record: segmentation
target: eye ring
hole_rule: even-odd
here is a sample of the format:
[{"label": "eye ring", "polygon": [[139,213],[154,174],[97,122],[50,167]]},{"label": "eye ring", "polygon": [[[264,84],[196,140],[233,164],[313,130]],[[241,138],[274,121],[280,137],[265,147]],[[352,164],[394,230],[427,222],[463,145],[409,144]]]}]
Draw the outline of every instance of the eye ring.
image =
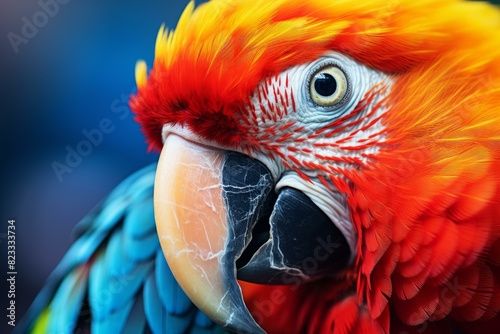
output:
[{"label": "eye ring", "polygon": [[349,89],[349,85],[347,77],[343,70],[336,66],[331,64],[329,64],[314,72],[309,81],[309,88],[311,100],[317,105],[324,107],[330,107],[342,102],[347,95]]}]

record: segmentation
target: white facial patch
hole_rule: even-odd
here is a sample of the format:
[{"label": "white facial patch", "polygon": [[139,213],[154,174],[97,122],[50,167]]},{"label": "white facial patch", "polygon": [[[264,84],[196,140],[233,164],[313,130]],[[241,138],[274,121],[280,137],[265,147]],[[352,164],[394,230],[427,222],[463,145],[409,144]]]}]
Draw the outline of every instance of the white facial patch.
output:
[{"label": "white facial patch", "polygon": [[325,212],[343,233],[351,247],[352,254],[356,253],[357,237],[351,222],[345,195],[337,190],[332,180],[336,178],[349,184],[349,171],[360,170],[368,165],[376,156],[383,145],[386,137],[383,122],[383,116],[389,107],[385,99],[390,91],[393,81],[387,74],[370,68],[340,53],[331,52],[310,63],[296,66],[263,81],[256,90],[251,99],[250,112],[253,116],[255,133],[250,134],[258,141],[258,146],[251,155],[260,160],[258,156],[272,156],[272,169],[284,171],[283,180],[278,182],[280,186],[289,186],[301,190],[319,207]]},{"label": "white facial patch", "polygon": [[[382,117],[389,107],[383,101],[391,89],[392,80],[384,73],[367,67],[344,55],[332,52],[313,62],[291,68],[276,76],[263,81],[252,98],[252,110],[256,117],[258,131],[255,135],[262,147],[272,147],[272,153],[281,157],[286,165],[297,167],[309,176],[314,176],[317,168],[308,168],[307,164],[320,164],[331,172],[338,174],[341,169],[359,168],[368,162],[371,156],[376,155],[385,139],[384,128],[382,124]],[[314,103],[310,91],[311,78],[320,70],[333,66],[343,71],[347,80],[347,93],[342,101],[331,106],[322,106]],[[303,165],[298,167],[297,161]]]}]

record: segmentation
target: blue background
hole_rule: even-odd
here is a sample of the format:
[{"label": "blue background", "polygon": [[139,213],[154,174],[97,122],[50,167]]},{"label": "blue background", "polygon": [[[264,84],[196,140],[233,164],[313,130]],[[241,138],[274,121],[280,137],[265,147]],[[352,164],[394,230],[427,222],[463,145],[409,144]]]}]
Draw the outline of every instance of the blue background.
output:
[{"label": "blue background", "polygon": [[[44,23],[39,1],[2,0],[0,10],[0,123],[2,155],[1,160],[0,238],[2,254],[6,251],[7,219],[16,219],[17,280],[16,285],[16,313],[18,322],[45,280],[72,242],[71,233],[76,223],[97,204],[124,178],[143,166],[157,160],[157,153],[148,153],[144,138],[128,109],[128,97],[135,87],[134,68],[137,59],[145,59],[150,67],[153,60],[156,35],[162,22],[173,29],[187,1],[160,0],[154,1],[83,1],[71,0],[59,5],[57,12]],[[55,162],[66,164],[67,146],[75,150],[81,141],[87,139],[81,131],[98,128],[101,121],[106,118],[111,121],[113,131],[103,135],[102,142],[92,146],[91,152],[69,173],[63,173],[59,179],[51,166]],[[23,17],[42,24],[26,44],[19,44],[17,54],[7,36],[12,32],[22,37]],[[7,288],[4,276],[7,271],[7,256],[1,255],[1,310],[7,307]],[[7,333],[12,329],[4,330],[7,318],[2,310],[0,320],[0,332]]]}]

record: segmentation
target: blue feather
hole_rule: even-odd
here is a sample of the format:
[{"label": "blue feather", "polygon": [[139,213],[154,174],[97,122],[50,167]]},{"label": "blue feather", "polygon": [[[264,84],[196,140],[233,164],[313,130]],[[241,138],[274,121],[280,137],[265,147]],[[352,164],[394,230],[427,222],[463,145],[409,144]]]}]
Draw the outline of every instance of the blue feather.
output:
[{"label": "blue feather", "polygon": [[91,325],[91,332],[94,334],[99,334],[120,333],[122,332],[126,322],[134,303],[134,299],[129,299],[122,307],[117,309],[112,312],[108,313],[106,317],[100,317],[99,319],[93,318]]},{"label": "blue feather", "polygon": [[[78,238],[49,277],[46,283],[25,316],[15,329],[14,333],[26,333],[32,328],[44,310],[49,308],[48,333],[70,333],[90,326],[92,333],[138,333],[150,330],[154,333],[181,333],[204,334],[224,333],[222,328],[217,326],[194,306],[176,282],[161,251],[155,226],[153,204],[153,187],[156,165],[150,165],[125,180],[95,209],[77,225],[76,234]],[[79,312],[85,312],[87,299],[90,315]],[[78,321],[83,315],[87,321]],[[83,328],[74,328],[77,324]]]},{"label": "blue feather", "polygon": [[82,266],[74,269],[65,277],[53,299],[50,308],[51,314],[58,315],[50,318],[49,329],[49,333],[71,333],[75,327],[84,297],[84,295],[86,288],[86,268]]},{"label": "blue feather", "polygon": [[146,320],[144,308],[144,304],[143,297],[142,293],[137,296],[133,309],[131,310],[128,318],[123,329],[123,334],[130,334],[143,333],[146,327]]},{"label": "blue feather", "polygon": [[156,334],[167,333],[186,333],[192,321],[194,308],[189,312],[181,317],[168,313],[162,304],[159,298],[159,292],[157,289],[157,283],[154,275],[151,275],[146,284],[144,292],[144,300],[146,315],[151,326],[152,332]]},{"label": "blue feather", "polygon": [[158,237],[155,233],[143,239],[131,238],[124,234],[123,247],[124,255],[128,261],[141,262],[152,259],[160,247]]},{"label": "blue feather", "polygon": [[110,240],[107,248],[103,255],[98,257],[91,270],[89,282],[89,299],[91,307],[97,311],[93,317],[99,320],[108,316],[112,312],[124,306],[138,291],[151,271],[153,266],[153,261],[148,262],[136,263],[132,262],[126,263],[123,260],[124,254],[122,248],[122,232],[120,228],[114,234]]},{"label": "blue feather", "polygon": [[162,252],[158,252],[156,259],[156,282],[158,291],[158,295],[163,305],[168,313],[176,315],[183,315],[187,313],[192,306],[192,303],[178,284],[169,268]]},{"label": "blue feather", "polygon": [[154,215],[154,208],[152,200],[144,200],[144,199],[139,202],[139,204],[129,209],[124,221],[124,232],[132,238],[142,239],[156,233]]}]

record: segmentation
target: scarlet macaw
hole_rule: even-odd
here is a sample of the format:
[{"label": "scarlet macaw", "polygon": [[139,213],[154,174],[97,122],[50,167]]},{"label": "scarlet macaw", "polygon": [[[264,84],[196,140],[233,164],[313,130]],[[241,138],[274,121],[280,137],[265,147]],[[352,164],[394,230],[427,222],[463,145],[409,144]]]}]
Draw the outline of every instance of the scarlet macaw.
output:
[{"label": "scarlet macaw", "polygon": [[162,150],[155,177],[151,166],[124,182],[95,213],[82,223],[84,231],[35,302],[25,324],[40,332],[67,331],[91,325],[92,332],[136,332],[149,328],[154,332],[221,331],[190,302],[227,330],[250,333],[336,333],[445,333],[457,329],[469,333],[495,333],[500,325],[500,10],[485,3],[450,0],[435,2],[428,0],[371,1],[268,0],[213,0],[196,8],[191,2],[182,15],[174,32],[161,28],[157,38],[155,60],[149,75],[143,61],[136,66],[137,93],[130,103],[153,149]]}]

